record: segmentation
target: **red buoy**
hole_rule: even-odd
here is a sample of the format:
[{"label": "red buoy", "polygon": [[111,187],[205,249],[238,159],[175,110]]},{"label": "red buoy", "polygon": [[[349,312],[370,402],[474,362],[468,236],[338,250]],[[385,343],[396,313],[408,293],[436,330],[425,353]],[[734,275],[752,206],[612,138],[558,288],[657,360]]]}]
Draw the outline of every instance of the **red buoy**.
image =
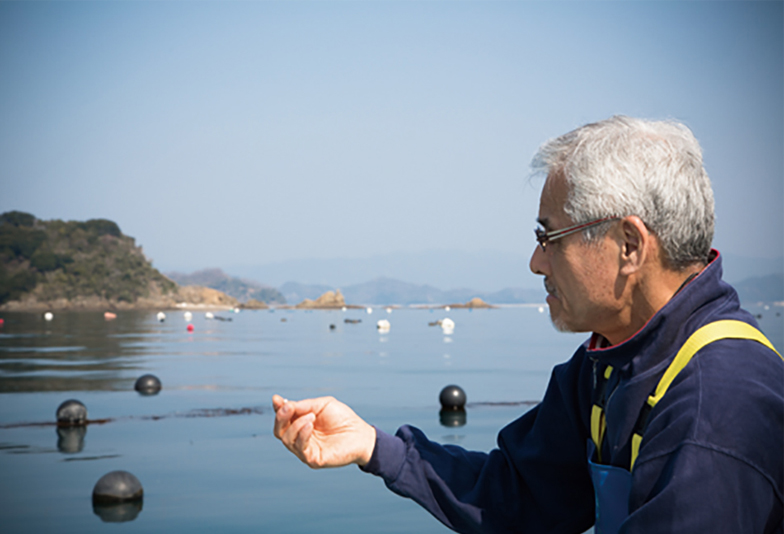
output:
[{"label": "red buoy", "polygon": [[4,319],[0,318],[0,326],[1,328],[4,324]]},{"label": "red buoy", "polygon": [[194,326],[192,324],[188,324],[187,327],[187,331],[189,332],[193,332],[194,330]]}]

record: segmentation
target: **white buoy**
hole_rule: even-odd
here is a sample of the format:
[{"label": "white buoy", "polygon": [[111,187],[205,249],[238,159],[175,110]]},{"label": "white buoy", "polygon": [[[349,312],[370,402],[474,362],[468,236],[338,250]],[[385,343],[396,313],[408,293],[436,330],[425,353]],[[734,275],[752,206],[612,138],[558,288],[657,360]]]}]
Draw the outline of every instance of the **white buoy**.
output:
[{"label": "white buoy", "polygon": [[190,311],[186,311],[183,315],[185,320],[187,321],[191,321],[192,319],[192,314]]},{"label": "white buoy", "polygon": [[384,319],[377,321],[377,329],[378,329],[380,333],[386,333],[390,331],[391,326],[389,321],[385,319]]},{"label": "white buoy", "polygon": [[345,306],[343,306],[342,309],[343,312],[346,312],[347,311],[347,307]]},{"label": "white buoy", "polygon": [[205,318],[208,319],[214,319],[214,314],[211,312],[206,312],[205,314]]},{"label": "white buoy", "polygon": [[46,312],[44,315],[44,319],[47,321],[52,321],[53,319],[53,314],[50,312]]},{"label": "white buoy", "polygon": [[158,312],[156,316],[158,321],[160,322],[164,322],[166,317],[165,313],[161,311],[159,312]]},{"label": "white buoy", "polygon": [[545,311],[543,306],[541,306],[538,308],[538,312],[540,313],[544,313],[544,311]]},{"label": "white buoy", "polygon": [[392,309],[389,307],[387,307],[386,310],[387,313],[390,314],[392,313]]},{"label": "white buoy", "polygon": [[367,314],[372,314],[373,312],[372,308],[371,307],[367,307],[366,310]]},{"label": "white buoy", "polygon": [[453,333],[455,325],[454,321],[449,318],[444,318],[441,322],[440,326],[441,326],[443,333],[448,335]]},{"label": "white buoy", "polygon": [[235,307],[233,310],[234,313],[236,314],[240,313],[240,309]]},{"label": "white buoy", "polygon": [[451,311],[451,307],[447,305],[444,309],[448,312],[449,311]]}]

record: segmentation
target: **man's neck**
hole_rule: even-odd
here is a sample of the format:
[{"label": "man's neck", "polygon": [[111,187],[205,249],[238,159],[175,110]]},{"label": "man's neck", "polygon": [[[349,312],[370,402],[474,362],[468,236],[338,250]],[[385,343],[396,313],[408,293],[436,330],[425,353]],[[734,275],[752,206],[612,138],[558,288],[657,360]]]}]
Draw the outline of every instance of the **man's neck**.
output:
[{"label": "man's neck", "polygon": [[693,265],[681,271],[662,269],[641,277],[631,290],[630,305],[619,313],[616,329],[601,334],[614,346],[630,338],[635,334],[662,308],[695,277],[704,269],[705,265]]}]

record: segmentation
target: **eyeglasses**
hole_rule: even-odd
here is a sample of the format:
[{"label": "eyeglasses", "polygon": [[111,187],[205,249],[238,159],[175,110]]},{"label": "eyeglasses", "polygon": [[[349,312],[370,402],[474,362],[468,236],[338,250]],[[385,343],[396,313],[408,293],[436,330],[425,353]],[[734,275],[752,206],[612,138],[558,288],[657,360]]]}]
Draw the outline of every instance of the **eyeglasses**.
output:
[{"label": "eyeglasses", "polygon": [[608,221],[620,219],[622,217],[614,216],[611,216],[585,223],[575,225],[558,230],[548,232],[540,227],[535,229],[536,240],[544,252],[546,249],[546,245],[551,242],[586,229]]}]

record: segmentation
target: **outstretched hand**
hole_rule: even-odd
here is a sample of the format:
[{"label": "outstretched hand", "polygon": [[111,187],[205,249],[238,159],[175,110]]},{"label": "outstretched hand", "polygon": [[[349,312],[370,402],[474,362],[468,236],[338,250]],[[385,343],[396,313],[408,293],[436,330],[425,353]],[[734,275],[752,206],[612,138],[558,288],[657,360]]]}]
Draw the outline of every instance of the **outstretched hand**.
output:
[{"label": "outstretched hand", "polygon": [[311,468],[338,467],[354,463],[363,466],[369,462],[375,446],[376,434],[375,428],[368,424],[346,405],[331,397],[325,397],[295,401],[289,401],[275,394],[272,399],[276,414],[274,428],[274,435],[281,440],[287,448]]}]

